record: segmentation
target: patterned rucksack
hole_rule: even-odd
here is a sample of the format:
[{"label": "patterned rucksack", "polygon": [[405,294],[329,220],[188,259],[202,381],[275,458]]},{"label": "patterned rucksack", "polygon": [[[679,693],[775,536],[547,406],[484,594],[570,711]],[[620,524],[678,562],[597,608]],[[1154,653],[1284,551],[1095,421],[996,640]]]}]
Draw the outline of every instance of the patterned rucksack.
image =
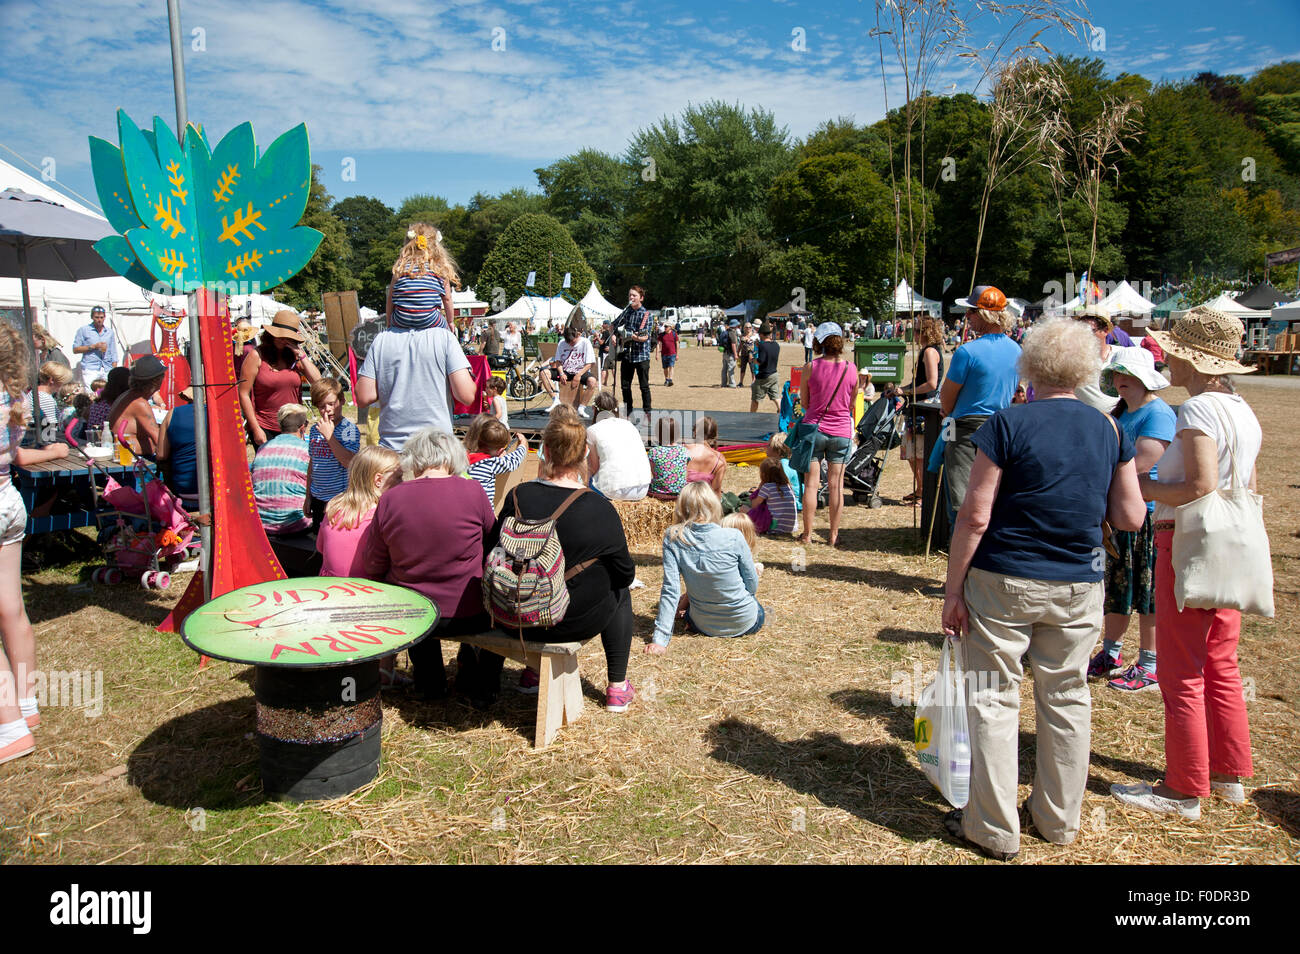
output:
[{"label": "patterned rucksack", "polygon": [[484,606],[496,625],[516,629],[552,626],[564,619],[570,601],[566,582],[597,561],[593,558],[567,570],[556,526],[559,517],[586,489],[576,489],[549,517],[539,520],[528,520],[518,515],[517,488],[511,493],[511,502],[515,515],[503,521],[499,541],[486,558],[482,580]]}]

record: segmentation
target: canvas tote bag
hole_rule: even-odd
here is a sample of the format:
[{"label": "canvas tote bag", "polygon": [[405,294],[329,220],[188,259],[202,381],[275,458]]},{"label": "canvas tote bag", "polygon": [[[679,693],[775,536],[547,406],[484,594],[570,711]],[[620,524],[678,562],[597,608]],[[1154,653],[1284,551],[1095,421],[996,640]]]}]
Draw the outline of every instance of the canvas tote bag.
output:
[{"label": "canvas tote bag", "polygon": [[1231,467],[1231,483],[1228,489],[1219,488],[1200,498],[1176,508],[1171,557],[1174,574],[1174,596],[1180,612],[1187,608],[1208,609],[1229,608],[1270,618],[1274,616],[1273,577],[1269,542],[1262,516],[1262,496],[1250,490],[1237,467],[1238,433],[1218,401],[1213,400],[1227,444]]}]

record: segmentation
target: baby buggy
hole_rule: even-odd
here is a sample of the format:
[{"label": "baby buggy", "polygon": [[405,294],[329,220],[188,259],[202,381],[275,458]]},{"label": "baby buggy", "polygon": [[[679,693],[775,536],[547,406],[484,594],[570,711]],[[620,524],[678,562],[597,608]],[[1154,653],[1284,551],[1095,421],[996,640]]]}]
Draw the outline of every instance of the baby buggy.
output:
[{"label": "baby buggy", "polygon": [[93,481],[98,539],[104,547],[106,564],[92,571],[91,582],[115,585],[130,580],[138,580],[145,589],[167,589],[170,584],[170,572],[179,563],[195,556],[198,548],[195,525],[178,498],[166,487],[158,473],[138,456],[135,463],[137,484],[143,491],[121,485],[95,458],[89,458],[91,466],[106,477],[103,488]]},{"label": "baby buggy", "polygon": [[[901,445],[899,408],[901,404],[901,398],[886,394],[881,396],[865,411],[856,429],[856,447],[845,467],[844,486],[846,493],[851,493],[854,503],[867,502],[872,509],[880,508],[883,503],[878,493],[878,485],[889,451]],[[825,493],[825,484],[820,493]]]}]

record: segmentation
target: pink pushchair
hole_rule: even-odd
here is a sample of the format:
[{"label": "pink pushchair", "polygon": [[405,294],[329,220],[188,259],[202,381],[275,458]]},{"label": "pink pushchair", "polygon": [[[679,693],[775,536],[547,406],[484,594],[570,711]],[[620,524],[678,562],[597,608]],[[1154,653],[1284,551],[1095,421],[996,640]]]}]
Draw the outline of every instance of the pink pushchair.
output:
[{"label": "pink pushchair", "polygon": [[163,482],[160,475],[138,456],[135,462],[137,484],[143,487],[143,492],[121,484],[94,459],[90,459],[90,465],[105,475],[106,481],[102,489],[93,481],[99,537],[105,548],[106,565],[95,569],[91,578],[94,583],[115,584],[137,578],[144,588],[164,590],[170,585],[170,572],[179,563],[197,555],[196,526],[179,499]]}]

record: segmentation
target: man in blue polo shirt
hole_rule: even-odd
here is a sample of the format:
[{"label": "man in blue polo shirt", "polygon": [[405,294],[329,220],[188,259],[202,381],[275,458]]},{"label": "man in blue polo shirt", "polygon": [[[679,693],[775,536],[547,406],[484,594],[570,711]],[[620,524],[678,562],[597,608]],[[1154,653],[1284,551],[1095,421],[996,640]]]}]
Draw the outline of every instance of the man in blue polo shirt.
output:
[{"label": "man in blue polo shirt", "polygon": [[84,384],[88,390],[96,378],[107,378],[107,372],[117,365],[118,356],[116,339],[112,330],[106,327],[106,312],[103,306],[94,306],[91,311],[91,323],[78,329],[74,337],[73,352],[82,356],[81,371]]},{"label": "man in blue polo shirt", "polygon": [[1005,333],[1017,320],[1008,309],[1006,296],[994,286],[976,286],[969,299],[958,299],[957,304],[966,307],[966,318],[977,337],[965,343],[953,355],[939,395],[943,413],[944,479],[947,485],[950,518],[954,518],[964,499],[976,450],[971,438],[989,417],[1011,404],[1018,382],[1018,364],[1021,348]]}]

